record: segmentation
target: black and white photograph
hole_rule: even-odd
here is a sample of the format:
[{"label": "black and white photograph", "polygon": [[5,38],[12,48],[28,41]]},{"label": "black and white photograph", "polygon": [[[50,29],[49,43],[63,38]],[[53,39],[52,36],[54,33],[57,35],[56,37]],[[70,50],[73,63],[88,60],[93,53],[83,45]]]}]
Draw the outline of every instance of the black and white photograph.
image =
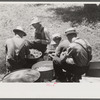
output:
[{"label": "black and white photograph", "polygon": [[28,83],[40,85],[44,83],[49,87],[53,87],[57,85],[62,83],[67,84],[87,84],[87,83],[91,84],[100,83],[100,2],[0,2],[0,82],[3,86],[4,83]]}]

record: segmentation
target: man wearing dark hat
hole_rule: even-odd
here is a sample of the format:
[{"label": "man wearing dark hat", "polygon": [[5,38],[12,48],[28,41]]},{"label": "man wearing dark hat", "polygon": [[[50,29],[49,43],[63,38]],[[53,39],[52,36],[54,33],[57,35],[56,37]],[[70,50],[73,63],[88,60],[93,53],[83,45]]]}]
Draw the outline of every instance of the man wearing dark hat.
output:
[{"label": "man wearing dark hat", "polygon": [[30,53],[28,47],[27,41],[24,39],[23,38],[25,35],[26,37],[26,34],[22,28],[23,27],[19,26],[17,28],[12,31],[15,33],[15,36],[12,38],[6,40],[6,64],[8,71],[13,71],[17,69],[25,68],[27,64],[26,65],[26,60],[25,60],[29,54]]},{"label": "man wearing dark hat", "polygon": [[[69,79],[68,81],[70,81],[79,82],[79,78],[80,79],[82,74],[86,73],[86,72],[88,68],[89,63],[92,58],[91,52],[92,54],[92,49],[88,42],[84,40],[79,38],[78,36],[77,38],[77,33],[75,29],[73,28],[71,28],[65,31],[65,35],[66,35],[70,43],[68,48],[67,51],[63,52],[62,53],[59,59],[54,58],[53,62],[55,73],[57,79],[63,82],[64,81],[67,81],[65,80],[66,78],[66,77],[63,72],[63,69],[66,70],[67,74],[67,78]],[[91,58],[90,56],[91,54]],[[72,76],[74,77],[71,77]]]},{"label": "man wearing dark hat", "polygon": [[50,44],[51,45],[48,45],[47,49],[47,53],[54,53],[55,51],[55,50],[61,41],[62,38],[60,34],[56,34],[52,35],[52,40]]},{"label": "man wearing dark hat", "polygon": [[37,17],[34,17],[34,18],[31,23],[31,24],[35,29],[35,31],[33,35],[34,37],[32,42],[31,43],[30,49],[31,48],[33,48],[38,50],[42,52],[43,56],[47,48],[47,45],[50,44],[51,40],[50,39],[50,35],[46,28],[44,28]]}]

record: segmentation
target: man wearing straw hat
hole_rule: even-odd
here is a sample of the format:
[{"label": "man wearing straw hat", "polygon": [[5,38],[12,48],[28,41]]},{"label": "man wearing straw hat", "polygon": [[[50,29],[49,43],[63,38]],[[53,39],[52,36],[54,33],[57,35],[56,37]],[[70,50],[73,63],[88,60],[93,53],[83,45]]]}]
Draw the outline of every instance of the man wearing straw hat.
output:
[{"label": "man wearing straw hat", "polygon": [[42,52],[43,55],[42,54],[42,58],[44,54],[47,48],[47,45],[51,43],[49,42],[51,42],[49,33],[46,28],[43,27],[41,23],[37,17],[34,17],[34,18],[31,23],[30,25],[32,25],[35,29],[35,33],[33,34],[34,38],[30,45],[30,48],[33,48],[38,50]]},{"label": "man wearing straw hat", "polygon": [[[70,75],[70,79],[69,81],[79,82],[79,78],[80,79],[82,74],[86,73],[86,72],[88,68],[89,63],[92,58],[91,52],[92,54],[92,49],[89,43],[86,41],[77,37],[77,33],[75,29],[73,28],[69,28],[71,29],[67,29],[65,32],[65,36],[66,35],[70,43],[68,48],[67,51],[63,52],[62,53],[60,58],[55,57],[53,61],[54,68],[56,77],[57,79],[63,82],[64,81],[66,81],[65,78],[66,80],[66,76],[64,74],[62,69],[65,69],[67,73],[67,77],[69,77]],[[72,78],[71,76],[72,74],[73,76]]]},{"label": "man wearing straw hat", "polygon": [[6,64],[8,71],[13,71],[17,69],[25,68],[27,65],[26,60],[25,60],[29,54],[30,53],[28,48],[28,44],[26,40],[22,38],[27,35],[24,31],[22,27],[20,26],[18,26],[18,27],[13,30],[13,31],[15,34],[16,35],[12,38],[7,39],[6,42]]}]

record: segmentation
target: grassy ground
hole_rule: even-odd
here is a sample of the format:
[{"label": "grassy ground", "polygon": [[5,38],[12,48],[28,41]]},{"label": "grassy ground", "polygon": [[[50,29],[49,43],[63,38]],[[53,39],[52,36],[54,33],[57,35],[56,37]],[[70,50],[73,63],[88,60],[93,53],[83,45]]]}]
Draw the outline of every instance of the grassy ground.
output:
[{"label": "grassy ground", "polygon": [[5,71],[5,46],[4,48],[6,39],[12,37],[14,34],[12,30],[18,25],[22,25],[27,33],[28,34],[26,38],[31,40],[32,39],[32,35],[31,35],[33,30],[32,29],[29,25],[31,21],[34,16],[38,16],[41,20],[43,25],[49,29],[51,35],[55,33],[60,33],[63,35],[65,30],[69,27],[71,26],[75,26],[77,30],[80,34],[79,35],[80,37],[85,38],[89,41],[93,48],[93,61],[100,60],[100,33],[99,35],[100,29],[100,25],[99,21],[96,21],[94,24],[90,23],[86,22],[88,21],[81,19],[84,17],[84,13],[82,12],[83,6],[74,7],[66,4],[44,4],[17,4],[13,3],[15,4],[0,4],[0,73],[4,73]]}]

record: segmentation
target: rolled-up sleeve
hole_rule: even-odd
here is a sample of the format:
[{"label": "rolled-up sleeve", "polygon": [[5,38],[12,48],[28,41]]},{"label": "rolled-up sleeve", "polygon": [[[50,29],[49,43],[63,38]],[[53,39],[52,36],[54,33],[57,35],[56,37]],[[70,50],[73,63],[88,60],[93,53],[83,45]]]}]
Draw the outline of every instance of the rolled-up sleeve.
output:
[{"label": "rolled-up sleeve", "polygon": [[56,56],[60,57],[60,55],[63,49],[62,45],[58,45],[58,46],[55,51]]},{"label": "rolled-up sleeve", "polygon": [[47,30],[48,29],[44,29],[45,37],[47,39],[43,40],[42,39],[42,44],[50,44],[51,41],[50,34]]},{"label": "rolled-up sleeve", "polygon": [[11,39],[8,39],[6,42],[7,53],[6,56],[7,59],[13,59],[14,55],[14,46]]}]

